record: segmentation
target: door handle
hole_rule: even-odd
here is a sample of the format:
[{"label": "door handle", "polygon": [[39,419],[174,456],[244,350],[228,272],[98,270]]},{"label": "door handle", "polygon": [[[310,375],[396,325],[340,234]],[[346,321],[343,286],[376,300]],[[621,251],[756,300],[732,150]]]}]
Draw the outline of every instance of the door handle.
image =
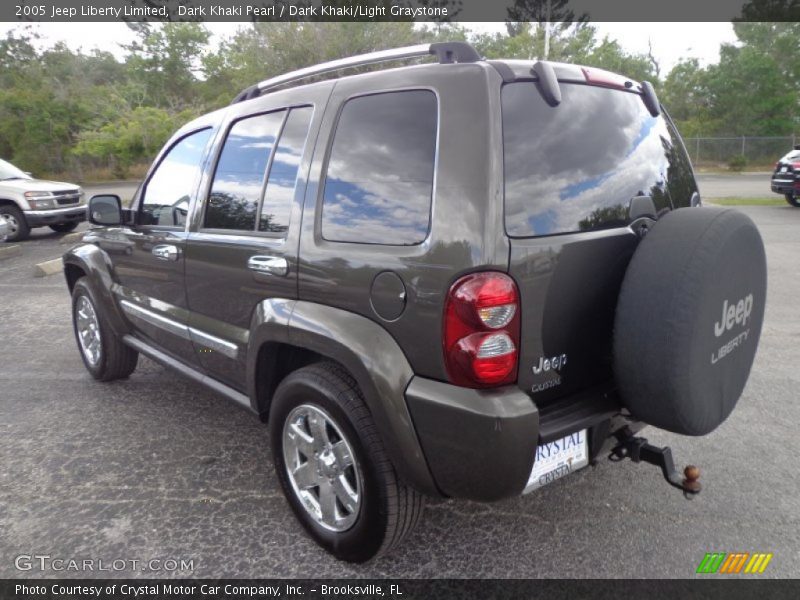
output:
[{"label": "door handle", "polygon": [[152,248],[152,254],[157,258],[162,260],[175,261],[179,259],[181,252],[177,246],[165,244],[161,244]]},{"label": "door handle", "polygon": [[258,273],[262,273],[280,276],[286,276],[288,273],[288,263],[286,259],[281,257],[257,255],[249,258],[248,265],[249,269]]}]

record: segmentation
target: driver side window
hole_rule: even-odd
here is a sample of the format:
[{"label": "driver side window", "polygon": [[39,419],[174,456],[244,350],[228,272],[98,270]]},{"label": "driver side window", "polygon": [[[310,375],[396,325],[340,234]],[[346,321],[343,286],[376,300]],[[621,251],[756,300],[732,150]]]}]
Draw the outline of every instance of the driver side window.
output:
[{"label": "driver side window", "polygon": [[186,136],[173,145],[161,161],[147,184],[141,204],[140,224],[177,227],[184,227],[191,197],[195,190],[201,167],[201,162],[206,145],[212,133],[212,129],[205,129]]}]

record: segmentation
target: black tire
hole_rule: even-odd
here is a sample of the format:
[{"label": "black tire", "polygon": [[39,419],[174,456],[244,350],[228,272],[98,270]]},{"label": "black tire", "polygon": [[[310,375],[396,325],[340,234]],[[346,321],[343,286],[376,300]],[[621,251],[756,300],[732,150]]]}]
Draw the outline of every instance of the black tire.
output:
[{"label": "black tire", "polygon": [[789,204],[794,207],[800,208],[800,197],[792,194],[785,194],[785,198],[788,204]]},{"label": "black tire", "polygon": [[721,424],[733,410],[746,384],[756,351],[762,325],[766,298],[766,262],[763,244],[757,228],[747,216],[737,210],[709,208],[686,208],[673,211],[660,219],[639,245],[628,267],[619,296],[614,330],[614,370],[623,401],[637,420],[684,435],[705,435]]},{"label": "black tire", "polygon": [[68,222],[64,223],[61,223],[48,226],[55,232],[60,233],[67,233],[71,232],[77,228],[79,222]]},{"label": "black tire", "polygon": [[0,215],[7,219],[12,230],[6,239],[7,242],[21,241],[27,238],[30,233],[30,229],[22,211],[14,205],[6,204],[0,206]]},{"label": "black tire", "polygon": [[[81,278],[74,285],[72,296],[72,313],[73,329],[81,358],[92,377],[100,381],[109,381],[127,378],[136,368],[138,360],[138,352],[125,345],[119,337],[112,331],[99,307],[96,297],[86,278]],[[95,314],[99,327],[100,347],[98,359],[94,363],[88,358],[81,342],[78,323],[79,319],[78,308],[83,298],[90,303]]]},{"label": "black tire", "polygon": [[[324,362],[305,367],[287,376],[276,389],[270,411],[271,446],[276,473],[289,504],[299,521],[314,540],[340,560],[359,563],[388,552],[410,534],[418,522],[423,510],[424,496],[400,481],[388,457],[356,382],[343,368],[333,363]],[[288,417],[307,406],[322,409],[340,430],[353,450],[354,465],[361,477],[361,503],[358,511],[353,511],[355,522],[345,531],[331,531],[322,526],[304,506],[289,479],[284,452],[284,428]]]}]

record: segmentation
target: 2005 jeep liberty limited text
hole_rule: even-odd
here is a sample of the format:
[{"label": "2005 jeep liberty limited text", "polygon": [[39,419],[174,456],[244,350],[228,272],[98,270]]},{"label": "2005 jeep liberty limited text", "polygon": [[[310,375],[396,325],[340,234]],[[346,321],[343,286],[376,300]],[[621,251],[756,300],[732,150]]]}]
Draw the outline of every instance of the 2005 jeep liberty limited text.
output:
[{"label": "2005 jeep liberty limited text", "polygon": [[[693,173],[681,139],[650,84],[591,68],[540,61],[484,60],[466,43],[438,43],[360,55],[276,77],[244,90],[229,106],[186,124],[167,142],[127,210],[115,196],[95,196],[88,207],[93,229],[64,258],[75,332],[85,366],[98,381],[129,377],[141,352],[243,405],[268,422],[275,470],[292,510],[313,539],[342,560],[364,561],[397,545],[419,521],[425,496],[491,501],[525,493],[584,467],[603,453],[660,466],[667,481],[688,495],[700,491],[697,468],[676,472],[669,448],[655,448],[636,434],[645,424],[686,435],[707,435],[728,417],[743,391],[756,352],[767,298],[764,245],[752,221],[737,211],[702,207]],[[369,64],[429,56],[435,61],[306,83],[307,78]]]}]

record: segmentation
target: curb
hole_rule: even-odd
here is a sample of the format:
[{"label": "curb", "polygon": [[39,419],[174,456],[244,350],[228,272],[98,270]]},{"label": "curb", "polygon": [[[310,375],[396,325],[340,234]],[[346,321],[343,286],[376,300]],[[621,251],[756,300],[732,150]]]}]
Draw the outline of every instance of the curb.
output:
[{"label": "curb", "polygon": [[63,269],[62,259],[60,258],[55,259],[36,264],[34,268],[34,277],[43,277],[55,274],[61,272]]},{"label": "curb", "polygon": [[21,255],[22,253],[21,246],[17,245],[10,245],[0,244],[0,260],[2,260]]}]

